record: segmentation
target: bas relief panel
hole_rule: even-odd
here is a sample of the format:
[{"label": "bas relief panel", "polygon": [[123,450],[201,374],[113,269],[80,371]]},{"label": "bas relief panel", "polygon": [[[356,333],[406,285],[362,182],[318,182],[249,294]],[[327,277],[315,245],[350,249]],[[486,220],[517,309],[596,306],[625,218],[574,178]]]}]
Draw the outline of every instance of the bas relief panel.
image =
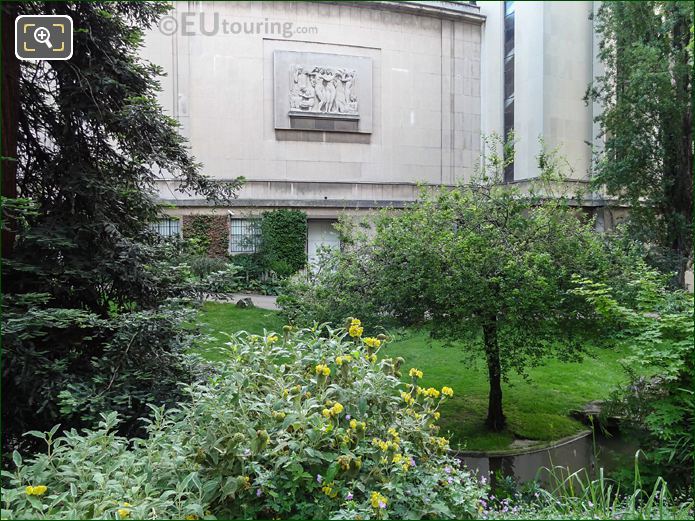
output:
[{"label": "bas relief panel", "polygon": [[358,115],[358,100],[355,94],[356,70],[342,67],[337,68],[319,65],[311,66],[292,64],[290,68],[290,110],[321,114],[337,114]]},{"label": "bas relief panel", "polygon": [[273,53],[274,116],[276,129],[302,129],[372,133],[372,59],[369,57],[307,52],[277,51]]}]

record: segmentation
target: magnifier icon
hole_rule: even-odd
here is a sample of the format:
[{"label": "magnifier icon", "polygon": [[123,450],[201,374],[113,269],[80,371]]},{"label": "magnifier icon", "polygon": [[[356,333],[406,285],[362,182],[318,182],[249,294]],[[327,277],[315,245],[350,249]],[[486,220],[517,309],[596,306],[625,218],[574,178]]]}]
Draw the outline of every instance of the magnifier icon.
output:
[{"label": "magnifier icon", "polygon": [[44,27],[38,27],[34,32],[34,37],[37,42],[44,44],[50,49],[53,47],[50,41],[50,31]]}]

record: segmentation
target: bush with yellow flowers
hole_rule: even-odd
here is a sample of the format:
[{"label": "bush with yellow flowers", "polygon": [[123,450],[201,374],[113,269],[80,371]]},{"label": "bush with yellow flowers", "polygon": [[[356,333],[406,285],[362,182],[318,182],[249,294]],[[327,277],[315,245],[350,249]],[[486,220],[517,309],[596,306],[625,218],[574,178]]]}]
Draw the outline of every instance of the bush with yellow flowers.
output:
[{"label": "bush with yellow flowers", "polygon": [[115,436],[116,414],[106,415],[98,430],[52,438],[55,433],[32,433],[45,439],[48,450],[25,461],[16,453],[14,471],[3,473],[3,518],[215,519],[292,518],[357,519],[469,518],[475,516],[483,490],[477,481],[449,455],[448,440],[438,432],[439,405],[451,396],[452,390],[420,387],[426,376],[418,369],[410,370],[411,381],[403,384],[398,376],[404,359],[376,358],[388,345],[388,338],[362,337],[359,319],[352,319],[342,330],[285,330],[282,336],[271,334],[254,339],[244,334],[231,336],[225,358],[209,381],[185,387],[189,400],[170,410],[155,408],[147,423],[148,437],[137,441]]}]

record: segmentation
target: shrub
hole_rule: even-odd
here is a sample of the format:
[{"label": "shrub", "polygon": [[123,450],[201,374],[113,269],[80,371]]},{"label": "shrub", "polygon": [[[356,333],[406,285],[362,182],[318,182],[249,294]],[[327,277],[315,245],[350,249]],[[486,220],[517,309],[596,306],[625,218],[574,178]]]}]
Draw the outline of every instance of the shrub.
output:
[{"label": "shrub", "polygon": [[349,316],[363,316],[365,323],[385,326],[392,325],[389,317],[379,312],[379,307],[374,295],[375,289],[372,275],[375,271],[371,266],[371,256],[360,247],[350,247],[341,252],[333,250],[320,252],[316,269],[296,274],[283,282],[277,301],[283,313],[291,323],[303,327],[310,327],[314,322],[340,324]]},{"label": "shrub", "polygon": [[[586,279],[581,279],[577,290],[592,302],[598,311],[614,324],[619,336],[630,348],[632,352],[626,363],[631,380],[629,387],[616,393],[605,412],[622,418],[624,427],[631,427],[640,440],[640,445],[647,455],[646,471],[655,480],[660,475],[685,488],[692,487],[693,454],[695,450],[692,434],[695,404],[693,389],[694,354],[693,295],[682,290],[670,290],[668,286],[669,275],[663,275],[650,268],[643,261],[634,265],[631,279],[627,285],[633,289],[634,297],[626,301],[618,298],[626,293],[622,287],[617,289]],[[651,380],[638,376],[634,370],[639,367],[647,368],[657,373]]]},{"label": "shrub", "polygon": [[226,259],[215,257],[210,257],[206,255],[192,255],[183,257],[185,261],[189,266],[192,274],[197,277],[202,279],[214,272],[222,271],[226,269],[228,262]]},{"label": "shrub", "polygon": [[260,222],[261,234],[260,254],[264,267],[282,277],[288,276],[305,267],[307,260],[306,248],[307,228],[307,218],[305,213],[298,210],[281,209],[275,211],[264,213]]},{"label": "shrub", "polygon": [[24,462],[15,454],[15,472],[4,472],[3,518],[213,518],[311,518],[315,519],[464,518],[474,517],[483,489],[448,453],[448,442],[436,432],[440,403],[451,395],[451,389],[423,389],[423,373],[413,368],[409,385],[399,380],[403,359],[377,360],[376,353],[385,346],[385,340],[361,337],[361,324],[352,321],[349,332],[342,328],[323,335],[319,329],[259,336],[239,334],[230,337],[226,361],[208,383],[187,386],[188,400],[172,411],[157,407],[148,425],[148,438],[131,442],[114,434],[116,414],[105,415],[99,429],[54,438],[52,433],[30,433],[45,440],[49,450]]},{"label": "shrub", "polygon": [[100,412],[105,410],[116,411],[125,421],[121,423],[121,432],[131,434],[141,429],[138,419],[149,413],[148,404],[159,404],[171,406],[183,398],[179,383],[192,381],[200,370],[196,359],[185,354],[197,331],[183,325],[191,322],[196,312],[192,309],[173,303],[155,309],[121,314],[108,323],[108,338],[99,353],[92,356],[80,372],[67,375],[65,388],[57,395],[62,420],[75,419],[93,426],[100,418]]},{"label": "shrub", "polygon": [[192,370],[189,360],[183,353],[197,332],[191,328],[183,328],[183,324],[190,320],[192,311],[177,305],[169,304],[150,310],[120,313],[105,319],[81,310],[44,307],[46,296],[38,295],[30,303],[25,295],[20,302],[17,297],[3,301],[3,325],[4,371],[11,376],[3,381],[3,415],[6,435],[15,436],[30,428],[46,428],[58,421],[65,425],[86,425],[99,418],[99,410],[116,410],[123,416],[122,432],[131,432],[137,421],[147,410],[146,403],[173,403],[179,395],[178,382],[192,380]]}]

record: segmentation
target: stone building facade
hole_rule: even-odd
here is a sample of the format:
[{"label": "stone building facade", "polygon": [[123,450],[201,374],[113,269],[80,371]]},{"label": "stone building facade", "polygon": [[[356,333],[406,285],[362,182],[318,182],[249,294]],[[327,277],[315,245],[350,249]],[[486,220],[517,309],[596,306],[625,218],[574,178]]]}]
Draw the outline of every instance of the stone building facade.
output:
[{"label": "stone building facade", "polygon": [[[338,243],[331,225],[341,213],[359,213],[386,206],[401,207],[416,197],[419,185],[450,185],[470,178],[480,157],[482,136],[514,130],[518,142],[513,170],[506,177],[508,182],[522,183],[535,176],[540,135],[550,147],[558,146],[573,167],[572,178],[583,184],[590,176],[594,113],[597,108],[582,101],[587,84],[597,72],[594,31],[590,17],[594,2],[395,2],[391,1],[255,2],[206,2],[178,1],[170,18],[148,33],[144,55],[167,71],[159,101],[180,124],[206,174],[221,180],[244,176],[247,180],[232,207],[213,208],[195,194],[181,194],[163,177],[159,192],[171,215],[216,214],[228,217],[231,253],[235,253],[233,235],[245,232],[247,220],[274,208],[298,208],[308,213],[308,252],[311,257],[319,245]],[[584,205],[605,211],[600,194],[589,194]]]}]

